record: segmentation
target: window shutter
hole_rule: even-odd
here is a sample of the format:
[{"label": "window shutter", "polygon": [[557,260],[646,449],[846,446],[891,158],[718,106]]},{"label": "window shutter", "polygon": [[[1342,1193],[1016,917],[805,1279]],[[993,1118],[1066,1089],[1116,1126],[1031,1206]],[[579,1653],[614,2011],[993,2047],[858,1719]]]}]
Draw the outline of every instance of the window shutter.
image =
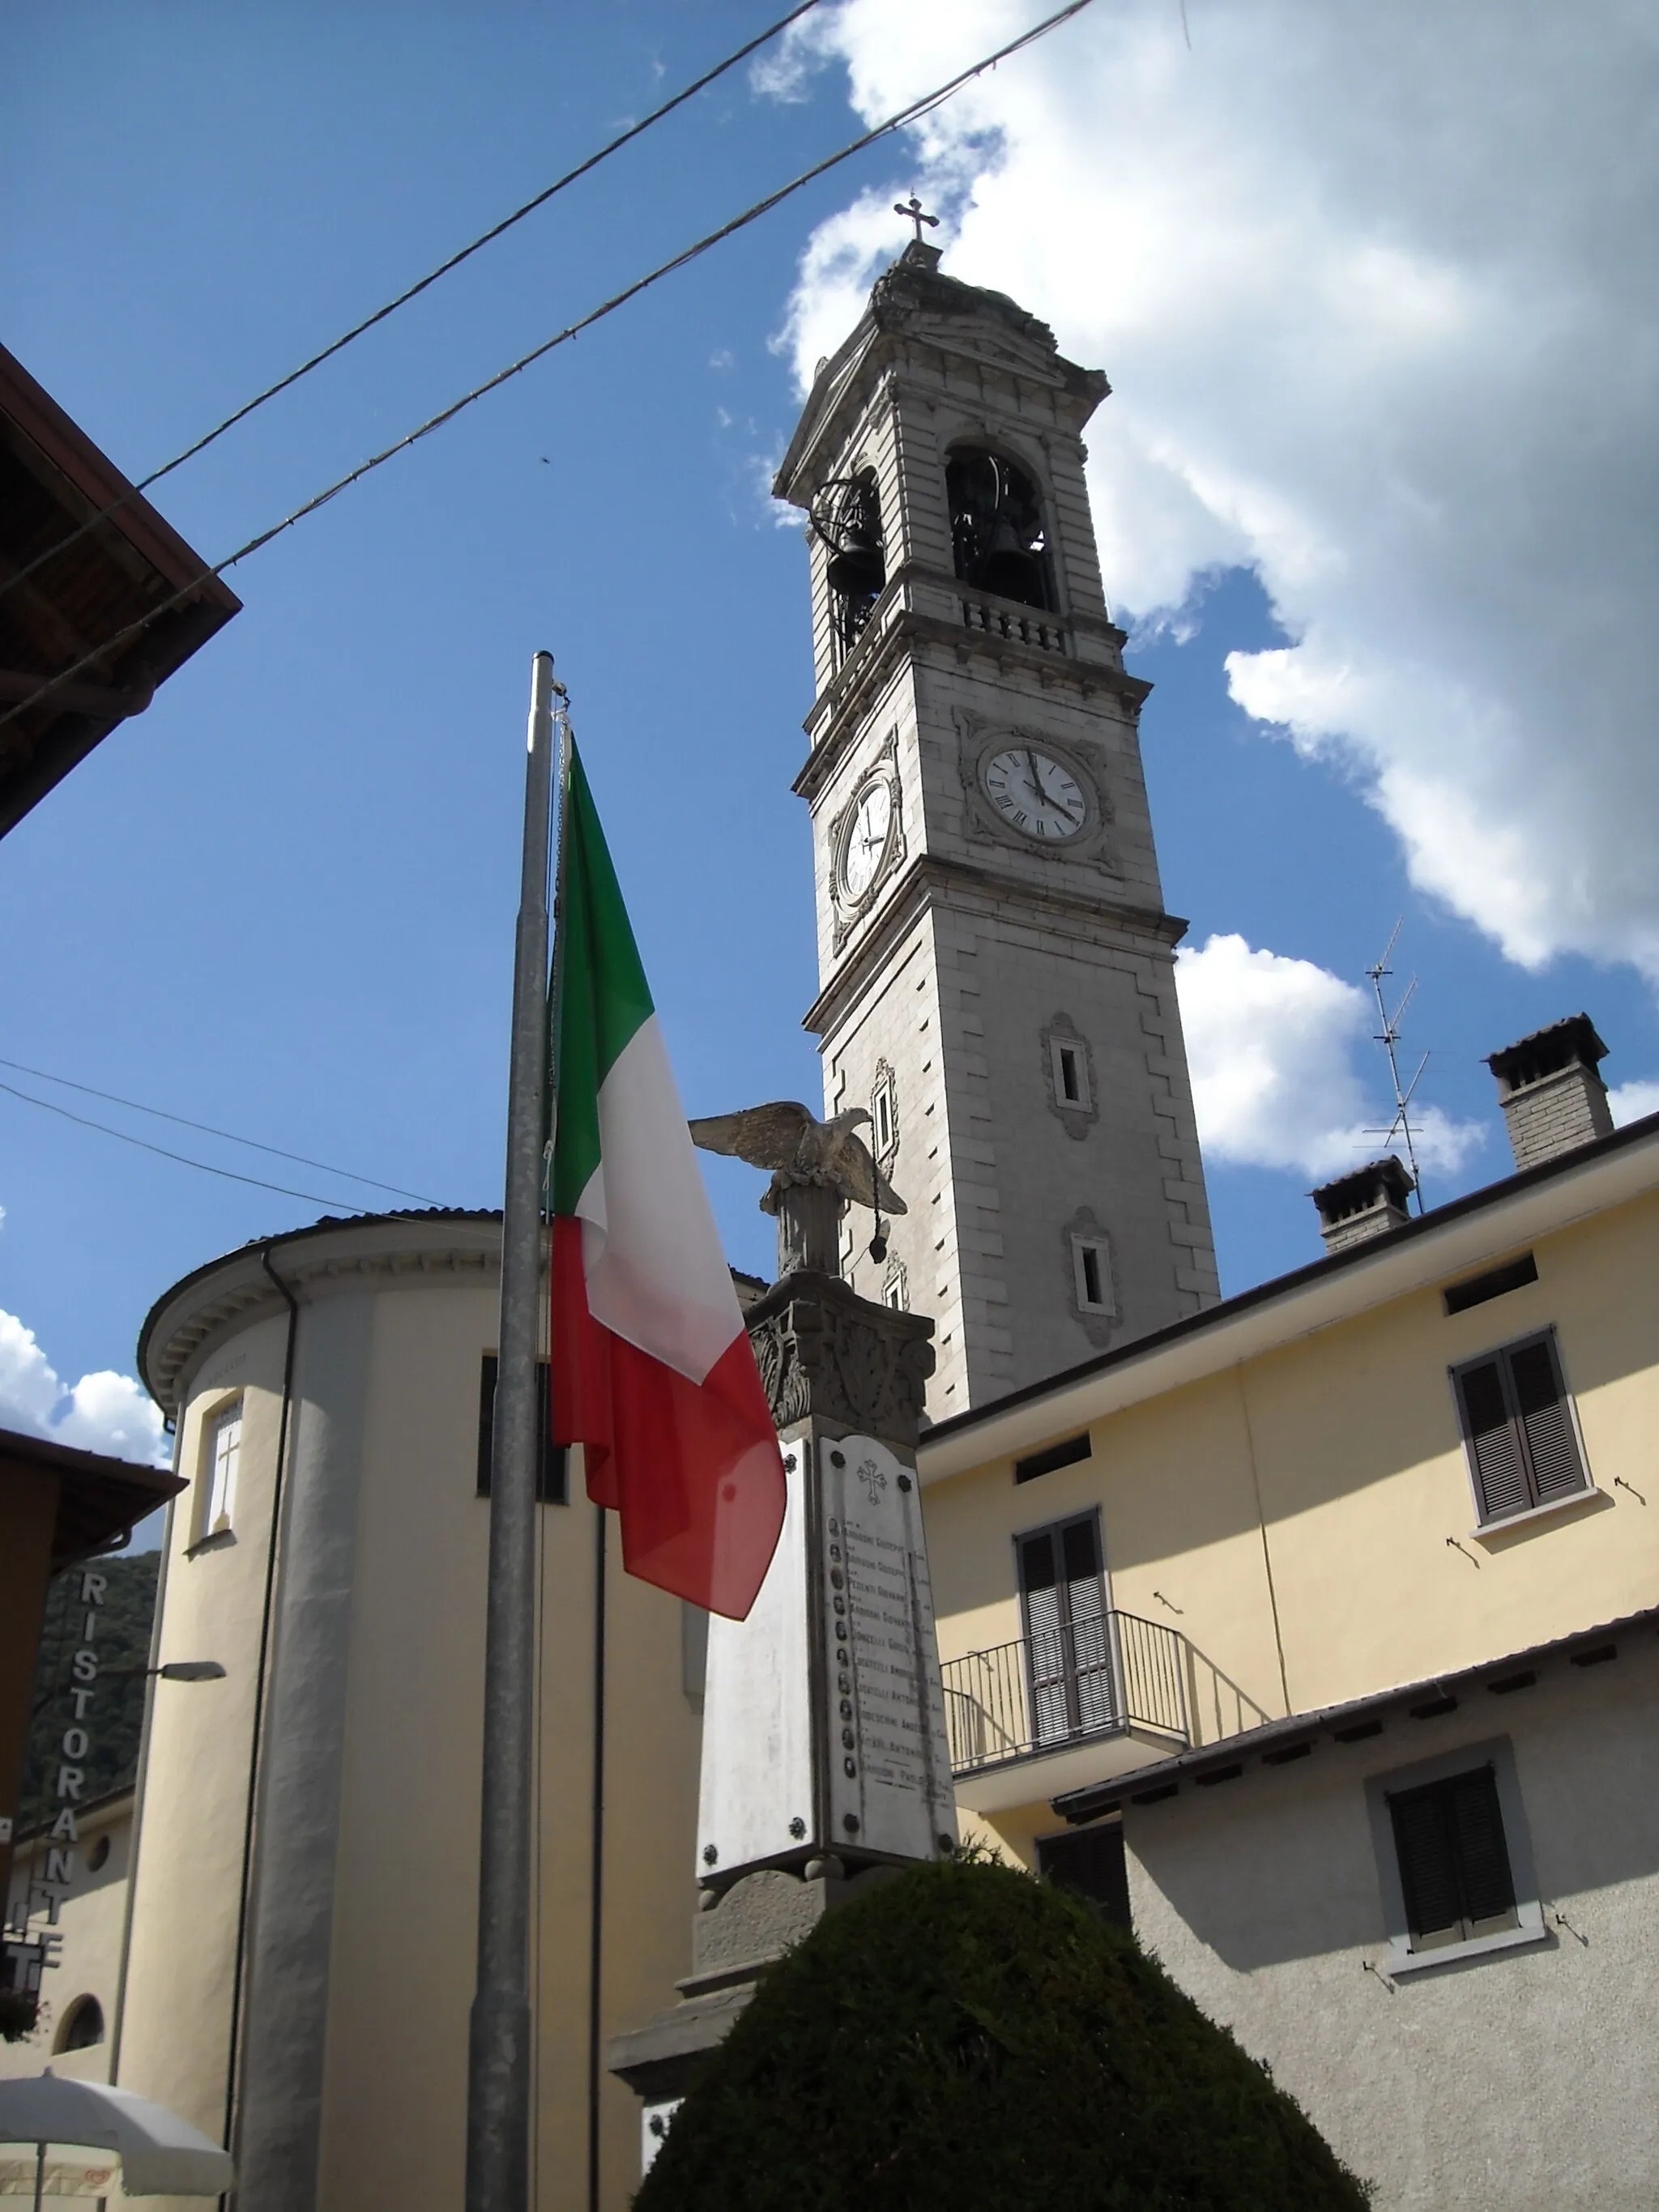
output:
[{"label": "window shutter", "polygon": [[1446,1789],[1462,1881],[1463,1914],[1470,1934],[1480,1934],[1514,1922],[1516,1899],[1493,1770],[1489,1765],[1455,1778]]},{"label": "window shutter", "polygon": [[1055,1535],[1051,1528],[1019,1540],[1018,1554],[1026,1627],[1033,1739],[1038,1742],[1051,1741],[1067,1734],[1066,1643]]},{"label": "window shutter", "polygon": [[1494,1770],[1489,1765],[1389,1798],[1411,1948],[1421,1952],[1517,1924],[1515,1893]]},{"label": "window shutter", "polygon": [[1107,1919],[1127,1930],[1133,1928],[1122,1826],[1114,1822],[1101,1826],[1086,1828],[1061,1836],[1037,1839],[1038,1872],[1054,1883],[1086,1896],[1101,1906]]},{"label": "window shutter", "polygon": [[1582,1491],[1587,1485],[1571,1414],[1550,1340],[1546,1336],[1517,1347],[1509,1354],[1510,1373],[1538,1503],[1542,1504]]},{"label": "window shutter", "polygon": [[1474,1468],[1481,1520],[1491,1521],[1526,1510],[1532,1504],[1516,1424],[1511,1417],[1504,1386],[1500,1358],[1496,1357],[1461,1370],[1456,1378]]},{"label": "window shutter", "polygon": [[[538,1502],[544,1504],[568,1504],[567,1458],[564,1446],[553,1443],[549,1436],[550,1407],[549,1363],[544,1360],[538,1362],[537,1436]],[[492,1469],[494,1409],[498,1361],[496,1354],[486,1353],[482,1356],[476,1494],[482,1498],[489,1497]]]},{"label": "window shutter", "polygon": [[1066,1583],[1066,1609],[1071,1626],[1071,1656],[1075,1679],[1076,1719],[1083,1729],[1106,1725],[1115,1717],[1115,1707],[1097,1525],[1092,1516],[1062,1527],[1061,1549]]},{"label": "window shutter", "polygon": [[1433,1787],[1392,1797],[1390,1806],[1405,1908],[1413,1949],[1422,1949],[1459,1940],[1463,1933],[1454,1844],[1443,1790]]}]

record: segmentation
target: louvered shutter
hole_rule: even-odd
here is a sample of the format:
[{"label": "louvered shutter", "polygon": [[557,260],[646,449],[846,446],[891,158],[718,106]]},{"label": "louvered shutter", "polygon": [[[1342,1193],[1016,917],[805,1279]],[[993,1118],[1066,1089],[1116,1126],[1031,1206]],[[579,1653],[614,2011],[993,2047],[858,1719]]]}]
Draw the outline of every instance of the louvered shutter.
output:
[{"label": "louvered shutter", "polygon": [[1463,1916],[1468,1935],[1480,1935],[1516,1924],[1516,1899],[1494,1771],[1487,1766],[1455,1778],[1445,1786],[1462,1888]]},{"label": "louvered shutter", "polygon": [[1116,1706],[1097,1526],[1092,1517],[1070,1523],[1061,1529],[1061,1547],[1074,1686],[1073,1703],[1075,1724],[1085,1730],[1109,1725],[1115,1717]]},{"label": "louvered shutter", "polygon": [[1045,1529],[1019,1540],[1019,1564],[1025,1616],[1033,1741],[1042,1744],[1063,1739],[1068,1734],[1066,1633],[1056,1531]]},{"label": "louvered shutter", "polygon": [[1525,1510],[1532,1503],[1516,1423],[1512,1416],[1504,1383],[1502,1354],[1460,1370],[1455,1377],[1474,1472],[1481,1521],[1488,1522]]},{"label": "louvered shutter", "polygon": [[1413,1950],[1427,1949],[1460,1940],[1464,1933],[1453,1834],[1443,1791],[1437,1786],[1395,1796],[1389,1802],[1407,1924]]},{"label": "louvered shutter", "polygon": [[1550,1339],[1543,1337],[1510,1350],[1508,1358],[1513,1389],[1532,1474],[1536,1503],[1542,1504],[1580,1492],[1587,1484],[1572,1420]]},{"label": "louvered shutter", "polygon": [[1519,1922],[1494,1769],[1487,1765],[1389,1797],[1389,1808],[1412,1950],[1421,1951],[1513,1927]]}]

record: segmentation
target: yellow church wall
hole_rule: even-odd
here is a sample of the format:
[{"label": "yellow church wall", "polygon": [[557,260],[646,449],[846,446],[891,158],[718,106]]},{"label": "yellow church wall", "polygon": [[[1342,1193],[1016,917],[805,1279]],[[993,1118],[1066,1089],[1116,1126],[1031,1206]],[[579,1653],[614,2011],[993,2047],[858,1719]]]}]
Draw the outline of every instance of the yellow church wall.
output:
[{"label": "yellow church wall", "polygon": [[[152,1684],[125,1998],[120,2025],[118,2081],[178,2112],[216,2141],[222,2141],[247,1788],[286,1334],[282,1320],[259,1321],[208,1357],[179,1421],[178,1468],[192,1483],[171,1508],[165,1538],[158,1662],[214,1659],[227,1669],[222,1681]],[[204,1422],[239,1394],[243,1401],[243,1433],[234,1530],[196,1545]]]},{"label": "yellow church wall", "polygon": [[[321,2211],[375,2201],[415,2205],[428,2191],[459,2197],[463,2176],[467,2025],[475,1957],[488,1506],[474,1495],[479,1354],[494,1342],[498,1301],[482,1289],[459,1304],[418,1292],[377,1299],[360,1510],[328,2039]],[[672,2002],[674,1978],[688,1970],[699,1720],[680,1690],[680,1609],[676,1601],[623,1576],[614,1528],[607,1544],[605,1844],[601,2040]],[[539,1510],[542,1640],[536,1984],[540,2203],[556,2204],[586,2161],[596,1510],[581,1497],[578,1470],[569,1504]],[[633,2094],[605,2075],[601,2099],[603,2202],[622,2206],[638,2177],[639,2117]],[[443,1483],[408,1479],[422,1462],[452,1471]],[[408,1379],[446,1374],[451,1386],[411,1392]],[[457,1337],[478,1346],[471,1360],[455,1360]]]},{"label": "yellow church wall", "polygon": [[[277,1547],[276,1648],[315,1602],[335,1608],[338,1641],[319,1645],[339,1720],[337,1814],[319,1783],[303,1879],[327,1900],[325,1948],[311,1960],[322,2052],[315,2212],[423,2205],[462,2194],[468,2021],[475,1975],[488,1503],[476,1495],[481,1358],[495,1346],[500,1305],[488,1221],[356,1223],[278,1249],[278,1265],[301,1296],[288,1497],[311,1516]],[[180,1502],[169,1540],[160,1658],[217,1658],[224,1682],[155,1685],[118,2080],[163,2101],[222,2141],[252,1722],[287,1324],[266,1303],[263,1316],[231,1322],[180,1379],[180,1467],[194,1475],[210,1420],[240,1393],[245,1427],[233,1529],[191,1552],[191,1492]],[[586,2197],[597,1510],[586,1504],[576,1454],[569,1503],[538,1510],[542,1628],[532,2002],[537,2018],[537,2208]],[[623,1576],[615,1526],[608,1536],[601,2043],[665,2008],[690,1962],[700,1696],[687,1695],[679,1601]],[[601,2206],[622,2212],[638,2184],[641,2124],[636,2099],[600,2068]],[[234,1255],[202,1284],[181,1286],[179,1330],[226,1289],[258,1290],[248,1261]],[[289,1968],[260,1996],[256,1972],[243,2023],[296,1987]],[[285,1795],[313,1789],[303,1744],[295,1768],[291,1730]],[[318,1510],[333,1498],[335,1554],[319,1548]],[[289,2186],[264,2153],[257,2202]],[[279,1884],[268,1909],[279,1922],[292,1902]],[[258,1961],[258,1905],[248,1952]]]}]

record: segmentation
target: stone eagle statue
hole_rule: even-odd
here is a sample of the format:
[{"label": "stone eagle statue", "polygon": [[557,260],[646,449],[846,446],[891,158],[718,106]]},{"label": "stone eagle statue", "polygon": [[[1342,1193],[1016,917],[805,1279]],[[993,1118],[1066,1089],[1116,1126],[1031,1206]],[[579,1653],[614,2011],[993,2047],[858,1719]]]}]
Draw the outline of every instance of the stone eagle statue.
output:
[{"label": "stone eagle statue", "polygon": [[745,1110],[691,1121],[689,1128],[695,1145],[773,1171],[772,1188],[762,1205],[773,1212],[781,1190],[805,1186],[832,1190],[842,1201],[853,1200],[883,1214],[902,1215],[907,1206],[885,1178],[865,1143],[855,1133],[856,1125],[872,1120],[867,1109],[853,1107],[823,1122],[798,1102],[775,1102]]}]

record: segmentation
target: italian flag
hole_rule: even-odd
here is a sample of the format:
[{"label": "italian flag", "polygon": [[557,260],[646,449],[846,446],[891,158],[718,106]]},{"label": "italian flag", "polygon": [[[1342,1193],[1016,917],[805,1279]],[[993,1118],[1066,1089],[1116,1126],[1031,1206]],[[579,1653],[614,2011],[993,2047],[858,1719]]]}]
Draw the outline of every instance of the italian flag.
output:
[{"label": "italian flag", "polygon": [[705,1608],[739,1620],[747,1615],[769,1566],[782,1522],[786,1485],[776,1434],[720,1245],[613,866],[574,744],[568,738],[561,800],[561,892],[552,1014],[556,1115],[552,1163],[551,1376],[553,1437],[583,1445],[589,1498],[619,1514],[626,1571]]}]

